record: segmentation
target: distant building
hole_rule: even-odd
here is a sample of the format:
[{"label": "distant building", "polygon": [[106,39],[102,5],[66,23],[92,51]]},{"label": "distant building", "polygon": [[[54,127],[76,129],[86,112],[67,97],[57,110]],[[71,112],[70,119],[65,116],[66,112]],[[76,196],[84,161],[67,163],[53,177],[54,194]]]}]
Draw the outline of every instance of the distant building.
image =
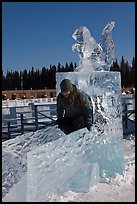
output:
[{"label": "distant building", "polygon": [[7,100],[7,99],[11,100],[20,99],[25,99],[40,98],[51,98],[56,97],[56,89],[46,89],[38,90],[34,90],[30,89],[32,90],[16,90],[6,91],[2,91],[2,100]]}]

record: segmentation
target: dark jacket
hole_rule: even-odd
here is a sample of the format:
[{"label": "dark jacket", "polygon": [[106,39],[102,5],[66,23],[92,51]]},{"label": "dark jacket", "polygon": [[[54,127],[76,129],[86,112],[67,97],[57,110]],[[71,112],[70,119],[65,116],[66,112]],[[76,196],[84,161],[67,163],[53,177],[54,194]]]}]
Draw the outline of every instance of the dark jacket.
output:
[{"label": "dark jacket", "polygon": [[59,120],[63,118],[76,118],[80,116],[82,116],[84,117],[85,125],[88,129],[89,128],[92,126],[93,122],[93,108],[92,103],[90,98],[85,92],[77,90],[81,96],[83,100],[83,103],[81,104],[75,104],[73,105],[69,103],[67,98],[65,97],[60,93],[59,94],[57,97],[57,119]]}]

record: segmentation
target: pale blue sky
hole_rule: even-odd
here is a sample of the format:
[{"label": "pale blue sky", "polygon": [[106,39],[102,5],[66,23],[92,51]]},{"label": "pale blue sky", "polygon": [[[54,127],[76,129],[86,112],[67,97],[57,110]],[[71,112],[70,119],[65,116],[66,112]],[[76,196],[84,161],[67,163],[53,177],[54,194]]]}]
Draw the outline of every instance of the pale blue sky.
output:
[{"label": "pale blue sky", "polygon": [[115,21],[115,26],[112,32],[112,35],[115,46],[115,57],[120,61],[122,57],[130,63],[135,54],[135,2],[3,2],[2,5],[2,68],[5,73],[7,69],[11,70],[23,70],[25,69],[30,70],[32,67],[37,68],[48,67],[51,65],[58,65],[59,61],[64,66],[66,62],[68,63],[73,62],[78,64],[79,59],[78,55],[72,51],[72,46],[75,42],[72,37],[73,32],[80,26],[85,26],[90,30],[92,37],[94,37],[97,42],[99,42],[102,30],[107,23],[111,21]]}]

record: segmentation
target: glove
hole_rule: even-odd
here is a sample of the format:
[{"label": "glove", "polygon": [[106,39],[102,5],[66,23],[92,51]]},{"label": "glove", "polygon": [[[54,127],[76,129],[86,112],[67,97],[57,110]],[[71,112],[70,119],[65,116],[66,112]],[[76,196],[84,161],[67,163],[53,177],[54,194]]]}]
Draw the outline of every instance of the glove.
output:
[{"label": "glove", "polygon": [[89,132],[92,132],[92,127],[90,127],[89,130]]},{"label": "glove", "polygon": [[90,134],[92,131],[92,127],[88,127],[90,128],[87,128]]},{"label": "glove", "polygon": [[85,133],[84,134],[85,141],[88,140],[92,141],[94,139],[93,135],[93,131],[91,126],[89,127],[87,127],[87,129]]}]

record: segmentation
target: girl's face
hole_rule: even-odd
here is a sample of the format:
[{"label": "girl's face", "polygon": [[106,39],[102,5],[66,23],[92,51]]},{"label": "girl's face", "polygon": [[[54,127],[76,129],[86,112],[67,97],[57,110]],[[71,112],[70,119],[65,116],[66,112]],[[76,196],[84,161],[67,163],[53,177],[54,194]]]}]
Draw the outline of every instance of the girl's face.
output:
[{"label": "girl's face", "polygon": [[62,92],[62,95],[67,98],[69,96],[70,92],[71,91],[64,91],[66,92]]}]

